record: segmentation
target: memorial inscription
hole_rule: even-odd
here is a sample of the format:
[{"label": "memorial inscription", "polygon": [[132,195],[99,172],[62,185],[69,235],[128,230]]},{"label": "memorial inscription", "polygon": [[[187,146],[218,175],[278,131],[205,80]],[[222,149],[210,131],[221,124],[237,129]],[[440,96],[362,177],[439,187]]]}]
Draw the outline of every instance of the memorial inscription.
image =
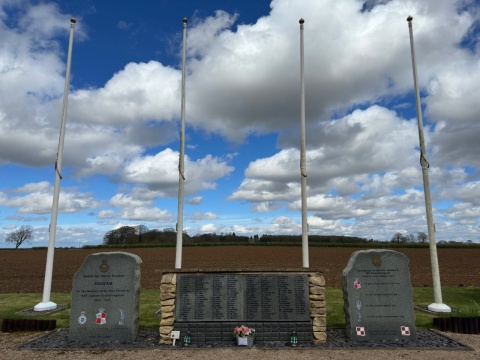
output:
[{"label": "memorial inscription", "polygon": [[368,250],[364,251],[358,251],[353,254],[343,272],[344,307],[346,319],[346,332],[349,337],[358,340],[383,339],[412,339],[416,337],[415,320],[413,310],[413,304],[412,291],[408,267],[408,258],[403,254],[389,250]]},{"label": "memorial inscription", "polygon": [[308,299],[309,294],[308,275],[304,274],[286,275],[268,274],[179,274],[177,278],[177,296],[178,302],[175,315],[176,321],[310,321],[310,309]]},{"label": "memorial inscription", "polygon": [[136,337],[138,326],[139,294],[140,288],[140,268],[141,260],[137,255],[119,252],[93,254],[88,256],[73,279],[69,339],[88,342],[107,341],[133,341]]}]

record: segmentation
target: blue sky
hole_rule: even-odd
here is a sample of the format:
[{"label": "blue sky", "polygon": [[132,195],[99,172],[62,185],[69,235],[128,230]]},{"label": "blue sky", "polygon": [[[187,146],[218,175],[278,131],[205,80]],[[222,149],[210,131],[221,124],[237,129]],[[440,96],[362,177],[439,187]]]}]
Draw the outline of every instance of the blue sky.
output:
[{"label": "blue sky", "polygon": [[244,234],[301,234],[299,150],[300,142],[300,99],[299,18],[305,18],[305,72],[306,96],[308,215],[310,234],[350,235],[389,241],[395,232],[408,233],[427,232],[414,98],[407,16],[412,14],[432,193],[437,240],[479,241],[480,196],[479,163],[480,9],[475,1],[413,1],[308,0],[152,1],[0,1],[0,241],[23,224],[34,226],[34,246],[47,246],[53,190],[55,156],[58,144],[70,18],[76,18],[56,246],[99,244],[107,231],[123,225],[145,225],[152,230],[175,227],[177,212],[182,26],[182,17],[188,17],[186,100],[186,165],[184,228],[191,235],[210,232]]}]

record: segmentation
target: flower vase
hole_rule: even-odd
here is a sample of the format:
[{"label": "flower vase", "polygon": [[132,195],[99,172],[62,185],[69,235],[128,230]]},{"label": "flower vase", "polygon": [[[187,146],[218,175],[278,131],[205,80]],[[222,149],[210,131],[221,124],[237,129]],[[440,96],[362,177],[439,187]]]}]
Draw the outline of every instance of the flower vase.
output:
[{"label": "flower vase", "polygon": [[239,346],[246,346],[251,347],[253,346],[254,338],[252,337],[241,337],[237,336],[236,338],[238,347]]}]

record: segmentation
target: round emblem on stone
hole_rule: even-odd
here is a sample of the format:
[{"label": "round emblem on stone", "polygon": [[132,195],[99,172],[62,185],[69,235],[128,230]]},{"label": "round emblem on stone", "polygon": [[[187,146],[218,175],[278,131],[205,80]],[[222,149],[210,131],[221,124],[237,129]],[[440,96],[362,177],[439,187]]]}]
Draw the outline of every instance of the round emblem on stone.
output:
[{"label": "round emblem on stone", "polygon": [[103,272],[107,272],[109,268],[107,261],[108,260],[102,260],[102,263],[99,267],[100,271]]},{"label": "round emblem on stone", "polygon": [[82,311],[80,317],[79,315],[78,322],[79,324],[84,325],[87,321],[87,316],[86,318],[85,313],[86,312]]},{"label": "round emblem on stone", "polygon": [[380,255],[375,255],[372,260],[373,265],[376,267],[377,267],[381,266],[382,262],[382,259]]}]

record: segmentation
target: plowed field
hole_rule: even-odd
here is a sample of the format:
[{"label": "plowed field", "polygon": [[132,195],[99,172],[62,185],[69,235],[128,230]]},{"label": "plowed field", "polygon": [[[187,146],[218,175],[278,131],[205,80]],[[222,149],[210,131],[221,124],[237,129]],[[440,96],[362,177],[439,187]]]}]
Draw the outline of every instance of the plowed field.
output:
[{"label": "plowed field", "polygon": [[[182,269],[214,270],[219,269],[252,270],[297,269],[302,267],[302,247],[220,246],[213,247],[183,247]],[[0,250],[0,293],[42,292],[45,272],[47,250]],[[480,249],[438,249],[438,254],[442,286],[471,286],[480,287]],[[328,287],[341,287],[342,272],[353,252],[360,248],[329,248],[311,247],[309,251],[310,269],[323,272]],[[141,285],[143,289],[158,289],[161,274],[167,269],[173,269],[175,265],[175,248],[150,248],[146,249],[129,249],[125,251],[139,255],[143,261],[141,269]],[[73,276],[88,254],[109,251],[102,249],[56,249],[54,257],[54,267],[52,285],[52,292],[67,292],[71,290]],[[432,280],[429,249],[397,249],[408,257],[410,261],[411,282],[414,287],[432,286]]]}]

